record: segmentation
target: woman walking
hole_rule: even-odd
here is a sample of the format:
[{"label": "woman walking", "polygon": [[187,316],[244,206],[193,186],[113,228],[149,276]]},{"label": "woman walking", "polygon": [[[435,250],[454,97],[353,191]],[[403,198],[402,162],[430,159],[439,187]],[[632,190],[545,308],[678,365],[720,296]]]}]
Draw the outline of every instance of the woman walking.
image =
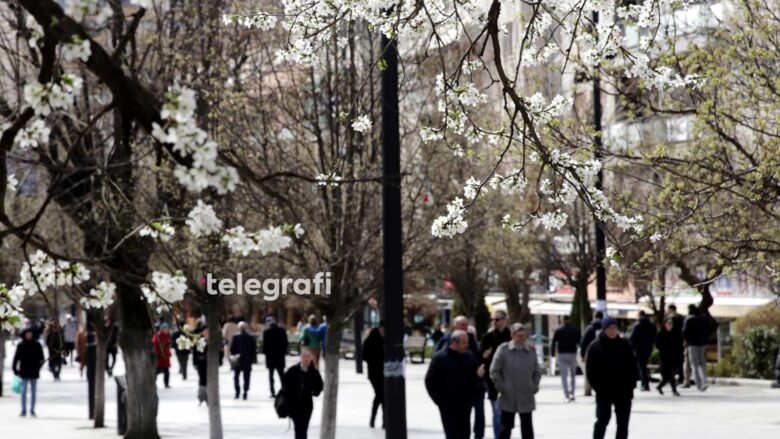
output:
[{"label": "woman walking", "polygon": [[63,348],[64,346],[62,334],[59,323],[55,320],[51,319],[47,324],[44,333],[44,337],[49,356],[49,369],[56,381],[60,381],[60,375],[63,359]]},{"label": "woman walking", "polygon": [[294,423],[295,439],[306,439],[309,423],[313,409],[313,397],[317,396],[323,391],[323,383],[321,375],[313,363],[314,358],[310,348],[301,347],[300,362],[287,370],[283,378],[283,390],[290,417]]},{"label": "woman walking", "polygon": [[[371,330],[363,345],[363,359],[367,363],[368,371],[368,378],[373,388],[375,395],[373,401],[369,426],[373,429],[375,425],[375,419],[380,405],[383,405],[384,395],[384,322],[380,321],[379,326]],[[385,424],[383,415],[382,425],[384,429]]]},{"label": "woman walking", "polygon": [[28,328],[21,333],[22,341],[17,347],[12,365],[13,372],[21,379],[22,385],[21,399],[22,409],[20,416],[25,417],[27,413],[27,389],[29,384],[31,394],[30,403],[30,414],[35,418],[36,390],[40,369],[44,362],[44,355],[42,347],[38,341],[33,336],[33,331]]},{"label": "woman walking", "polygon": [[675,337],[673,332],[674,324],[672,317],[667,317],[664,321],[663,327],[657,336],[655,345],[658,349],[660,362],[662,379],[657,387],[658,393],[663,394],[663,387],[668,383],[670,384],[674,395],[679,396],[676,386],[675,371],[678,360],[678,356]]}]

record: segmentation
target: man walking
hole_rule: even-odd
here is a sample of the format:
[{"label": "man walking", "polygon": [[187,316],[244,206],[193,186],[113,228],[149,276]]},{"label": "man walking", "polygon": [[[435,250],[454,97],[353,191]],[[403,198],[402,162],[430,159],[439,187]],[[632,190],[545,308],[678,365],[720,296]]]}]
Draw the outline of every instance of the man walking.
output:
[{"label": "man walking", "polygon": [[580,334],[578,330],[571,325],[570,318],[567,314],[562,317],[562,325],[556,329],[552,340],[551,351],[556,353],[557,364],[560,374],[566,402],[571,402],[575,400],[575,393],[577,362],[577,350],[580,339]]},{"label": "man walking", "polygon": [[184,329],[189,327],[187,324],[183,324],[181,328],[177,327],[176,331],[173,336],[172,341],[177,359],[179,364],[179,373],[185,381],[187,380],[188,362],[191,349],[185,345],[180,344],[178,341],[181,337],[186,339],[188,337]]},{"label": "man walking", "polygon": [[250,385],[250,381],[252,366],[256,352],[256,343],[255,338],[247,332],[247,322],[241,321],[238,325],[239,332],[233,336],[230,345],[230,359],[231,365],[234,371],[234,377],[235,399],[238,399],[241,392],[239,380],[240,375],[243,374],[243,399],[247,401],[247,395]]},{"label": "man walking", "polygon": [[[596,311],[594,314],[594,318],[590,324],[584,330],[580,344],[580,352],[583,362],[586,362],[586,357],[587,351],[590,345],[596,338],[602,327],[601,322],[604,314],[600,311]],[[584,386],[585,387],[584,396],[592,396],[592,391],[591,386],[586,374]]]},{"label": "man walking", "polygon": [[[504,311],[498,310],[493,313],[492,318],[493,328],[483,336],[481,347],[481,356],[486,371],[489,371],[496,352],[500,345],[511,340],[511,334],[507,324],[507,315]],[[498,392],[488,372],[484,377],[486,385],[488,397],[492,408],[494,437],[498,439],[501,429],[501,411],[497,403]]]},{"label": "man walking", "polygon": [[666,318],[671,319],[673,325],[671,333],[671,350],[670,354],[673,362],[671,366],[678,378],[678,384],[683,382],[684,374],[684,340],[682,332],[684,321],[684,317],[677,313],[677,308],[674,304],[670,304],[667,308]]},{"label": "man walking", "polygon": [[656,325],[652,324],[644,311],[639,311],[639,316],[632,329],[629,338],[630,343],[637,359],[637,365],[642,387],[642,391],[649,391],[649,384],[650,378],[647,366],[652,352],[657,333]]},{"label": "man walking", "polygon": [[433,356],[425,378],[425,383],[428,393],[439,409],[446,439],[468,439],[470,435],[470,414],[474,399],[475,389],[478,380],[484,376],[484,365],[479,365],[477,359],[469,352],[468,343],[468,334],[462,330],[455,330],[449,335],[450,343],[449,347],[438,351]]},{"label": "man walking", "polygon": [[629,421],[633,396],[633,390],[636,386],[637,374],[636,360],[629,342],[619,336],[616,319],[608,316],[601,321],[602,331],[597,338],[590,346],[586,354],[586,375],[596,393],[596,419],[593,436],[594,439],[603,439],[610,420],[613,405],[615,413],[617,426],[616,439],[627,439]]},{"label": "man walking", "polygon": [[706,345],[710,334],[709,327],[709,323],[707,317],[701,314],[700,310],[692,303],[689,307],[689,316],[685,319],[683,327],[683,333],[685,341],[688,347],[688,356],[698,390],[703,391],[707,389],[706,368]]},{"label": "man walking", "polygon": [[269,375],[269,380],[271,395],[273,398],[276,394],[275,390],[274,375],[275,371],[279,375],[280,383],[283,377],[286,364],[285,359],[288,348],[288,339],[286,330],[278,325],[273,317],[268,317],[267,322],[268,328],[263,331],[263,345],[262,347],[266,365]]},{"label": "man walking", "polygon": [[535,409],[535,395],[538,391],[541,378],[541,370],[538,364],[535,350],[530,348],[527,344],[527,336],[524,325],[515,322],[510,329],[512,340],[499,346],[490,368],[490,376],[498,391],[498,404],[501,411],[501,429],[498,439],[509,439],[514,425],[515,414],[518,413],[521,421],[521,433],[522,439],[534,439],[534,433],[532,419],[532,413]]},{"label": "man walking", "polygon": [[[452,324],[453,332],[442,337],[437,344],[434,353],[444,349],[451,344],[451,337],[455,330],[460,330],[466,332],[468,339],[468,350],[478,362],[482,362],[483,357],[480,355],[478,346],[475,335],[470,332],[468,318],[462,314],[454,318]],[[474,435],[475,439],[482,439],[484,436],[485,423],[484,410],[484,403],[486,388],[484,379],[478,379],[477,381],[473,404],[474,410]]]}]

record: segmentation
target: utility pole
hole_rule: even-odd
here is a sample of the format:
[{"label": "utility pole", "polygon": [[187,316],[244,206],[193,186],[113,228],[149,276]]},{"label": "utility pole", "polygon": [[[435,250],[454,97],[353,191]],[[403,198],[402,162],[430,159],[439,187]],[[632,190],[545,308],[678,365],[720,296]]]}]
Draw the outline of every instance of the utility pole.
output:
[{"label": "utility pole", "polygon": [[384,69],[381,74],[382,124],[381,130],[383,167],[383,259],[385,335],[385,356],[384,360],[385,398],[383,409],[385,420],[387,439],[406,439],[405,381],[403,337],[403,289],[400,154],[400,146],[397,39],[390,39],[383,33],[381,41],[383,51]]},{"label": "utility pole", "polygon": [[[606,289],[606,272],[603,261],[606,255],[606,244],[603,224],[598,218],[594,218],[595,228],[596,260],[596,288],[597,294],[596,311],[607,312]],[[600,76],[597,65],[593,75],[593,111],[595,135],[595,145],[594,158],[600,162],[602,159],[602,112],[601,99]],[[598,172],[595,184],[596,190],[603,190],[603,165]],[[593,22],[593,29],[595,30],[599,21],[599,16],[598,12],[593,12],[592,16]]]}]

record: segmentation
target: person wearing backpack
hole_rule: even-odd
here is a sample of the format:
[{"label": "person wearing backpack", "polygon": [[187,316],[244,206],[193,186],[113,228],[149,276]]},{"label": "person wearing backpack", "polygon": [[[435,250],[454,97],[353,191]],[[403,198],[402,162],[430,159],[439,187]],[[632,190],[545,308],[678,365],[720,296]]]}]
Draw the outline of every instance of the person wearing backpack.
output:
[{"label": "person wearing backpack", "polygon": [[314,357],[310,349],[302,346],[300,356],[300,362],[287,370],[282,378],[283,387],[280,393],[287,413],[294,425],[295,439],[306,439],[309,424],[313,409],[313,398],[319,395],[323,389],[323,383],[321,375],[313,363]]}]

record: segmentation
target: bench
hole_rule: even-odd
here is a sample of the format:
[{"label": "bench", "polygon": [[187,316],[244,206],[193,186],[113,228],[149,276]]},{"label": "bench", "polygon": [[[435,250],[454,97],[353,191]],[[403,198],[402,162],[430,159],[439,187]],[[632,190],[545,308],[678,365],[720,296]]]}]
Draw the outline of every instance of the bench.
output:
[{"label": "bench", "polygon": [[407,354],[411,363],[416,364],[424,364],[425,362],[426,351],[427,341],[427,337],[418,335],[409,336],[406,342],[407,350]]}]

